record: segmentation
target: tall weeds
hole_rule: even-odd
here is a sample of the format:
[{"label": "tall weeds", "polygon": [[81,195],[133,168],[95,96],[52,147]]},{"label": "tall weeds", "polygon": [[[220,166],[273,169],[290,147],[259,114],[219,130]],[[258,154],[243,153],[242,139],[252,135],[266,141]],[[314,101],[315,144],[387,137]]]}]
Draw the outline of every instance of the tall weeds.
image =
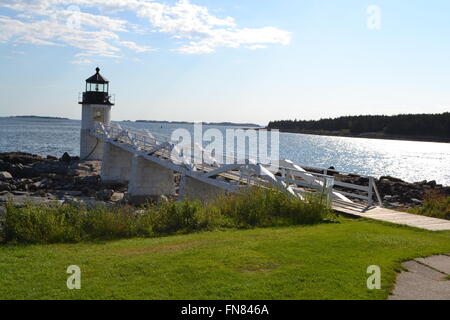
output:
[{"label": "tall weeds", "polygon": [[422,215],[438,218],[450,220],[450,197],[436,192],[429,192],[425,197],[424,203],[421,207],[410,209],[409,212]]},{"label": "tall weeds", "polygon": [[187,200],[180,202],[171,202],[158,205],[149,204],[139,209],[127,206],[111,208],[101,206],[92,209],[85,206],[63,205],[34,205],[30,203],[19,207],[9,202],[6,207],[6,217],[2,231],[3,242],[29,243],[62,243],[135,237],[151,237],[181,233],[188,233],[209,230],[232,228],[246,228],[313,224],[318,223],[331,216],[331,211],[318,197],[310,197],[302,201],[277,190],[256,188],[243,193],[223,197],[207,205],[203,205],[199,202]]}]

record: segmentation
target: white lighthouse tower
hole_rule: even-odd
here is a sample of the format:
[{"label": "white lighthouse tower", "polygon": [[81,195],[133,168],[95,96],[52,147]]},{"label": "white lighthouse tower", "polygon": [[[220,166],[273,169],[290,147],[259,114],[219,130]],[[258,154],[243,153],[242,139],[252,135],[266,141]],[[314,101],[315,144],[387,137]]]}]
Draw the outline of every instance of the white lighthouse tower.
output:
[{"label": "white lighthouse tower", "polygon": [[97,66],[95,74],[86,80],[86,88],[79,102],[82,106],[82,121],[81,128],[80,151],[80,158],[84,160],[101,160],[103,155],[103,143],[89,133],[98,123],[102,123],[106,126],[110,126],[111,116],[110,118],[111,108],[114,104],[111,100],[111,96],[109,94],[109,81],[99,74],[100,69]]}]

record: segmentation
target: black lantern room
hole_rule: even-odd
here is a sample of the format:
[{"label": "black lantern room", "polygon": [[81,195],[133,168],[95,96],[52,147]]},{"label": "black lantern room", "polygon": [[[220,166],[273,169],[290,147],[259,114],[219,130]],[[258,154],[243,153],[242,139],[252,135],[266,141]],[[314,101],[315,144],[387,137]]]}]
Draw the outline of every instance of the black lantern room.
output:
[{"label": "black lantern room", "polygon": [[85,92],[82,93],[82,99],[80,99],[79,104],[91,104],[110,105],[114,105],[108,91],[109,91],[109,81],[106,79],[99,73],[100,70],[97,66],[96,70],[96,74],[87,79],[86,80],[86,87]]}]

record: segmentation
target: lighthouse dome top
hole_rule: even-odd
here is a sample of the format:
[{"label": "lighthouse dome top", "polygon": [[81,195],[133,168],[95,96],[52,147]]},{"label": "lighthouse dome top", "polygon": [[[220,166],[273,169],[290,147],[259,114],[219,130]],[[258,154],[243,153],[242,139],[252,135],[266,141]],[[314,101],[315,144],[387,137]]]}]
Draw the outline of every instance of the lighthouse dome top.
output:
[{"label": "lighthouse dome top", "polygon": [[86,80],[87,83],[90,83],[105,84],[110,82],[99,73],[100,72],[100,68],[97,67],[96,69],[96,73],[92,76],[87,79]]}]

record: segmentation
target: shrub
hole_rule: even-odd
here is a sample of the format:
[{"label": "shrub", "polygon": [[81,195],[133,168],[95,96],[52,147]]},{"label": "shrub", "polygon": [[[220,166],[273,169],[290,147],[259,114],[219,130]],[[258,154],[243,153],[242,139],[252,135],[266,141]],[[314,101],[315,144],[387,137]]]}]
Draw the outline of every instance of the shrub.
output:
[{"label": "shrub", "polygon": [[58,206],[54,205],[34,205],[29,203],[24,206],[17,207],[8,202],[6,208],[5,235],[4,237],[6,241],[13,241],[21,243],[47,243],[70,242],[77,242],[85,240],[102,239],[112,239],[122,237],[128,237],[133,235],[133,231],[134,220],[130,212],[130,209],[125,207],[112,209],[102,206],[90,210],[86,206],[63,205]]},{"label": "shrub", "polygon": [[431,192],[426,195],[423,205],[420,207],[409,210],[409,212],[422,215],[438,218],[450,220],[450,197],[436,192]]},{"label": "shrub", "polygon": [[204,209],[200,202],[195,202],[188,200],[181,202],[169,202],[162,205],[154,211],[153,222],[153,229],[156,233],[165,234],[169,234],[179,232],[185,232],[183,233],[191,232],[205,228],[204,223],[201,223],[199,219]]},{"label": "shrub", "polygon": [[8,203],[6,207],[5,234],[5,241],[16,241],[22,243],[34,243],[41,242],[45,243],[60,242],[66,242],[71,240],[69,235],[67,234],[67,230],[70,226],[65,219],[64,214],[55,214],[60,208],[63,213],[67,211],[65,207],[58,208],[39,206],[33,206],[29,204],[22,207],[16,207],[9,203]]},{"label": "shrub", "polygon": [[206,206],[196,201],[171,202],[158,205],[148,205],[139,210],[129,206],[109,208],[105,206],[90,208],[85,206],[63,205],[34,205],[29,203],[24,206],[18,207],[9,202],[6,207],[6,219],[1,238],[6,242],[29,243],[47,243],[74,242],[135,237],[149,237],[181,233],[186,233],[223,228],[245,228],[313,224],[318,223],[330,216],[331,211],[318,197],[309,197],[302,201],[280,191],[271,189],[255,188],[242,193],[220,198]]},{"label": "shrub", "polygon": [[253,188],[242,194],[237,194],[222,198],[212,204],[216,207],[221,215],[231,218],[235,223],[235,227],[241,228],[258,227],[279,226],[288,225],[315,224],[331,216],[331,211],[324,203],[320,197],[314,196],[308,196],[304,202],[284,192],[274,189]]}]

